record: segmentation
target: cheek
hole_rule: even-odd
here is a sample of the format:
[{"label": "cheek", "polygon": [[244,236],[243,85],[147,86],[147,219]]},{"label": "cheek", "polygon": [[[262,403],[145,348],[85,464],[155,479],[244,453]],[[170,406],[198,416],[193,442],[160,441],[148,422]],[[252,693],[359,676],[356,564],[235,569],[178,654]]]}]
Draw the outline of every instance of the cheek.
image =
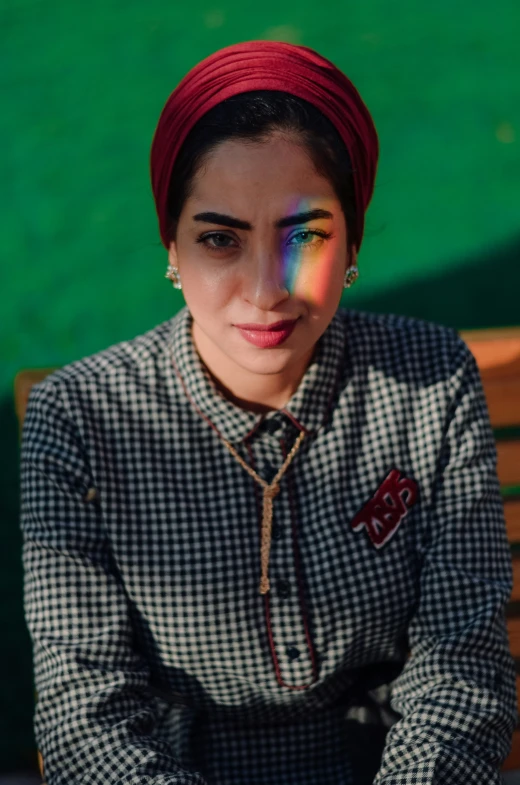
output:
[{"label": "cheek", "polygon": [[341,260],[337,244],[330,243],[325,247],[314,252],[307,252],[298,254],[294,253],[285,259],[285,275],[289,291],[295,298],[302,299],[318,307],[322,307],[327,303],[331,296],[335,296],[342,279],[343,273],[341,266]]},{"label": "cheek", "polygon": [[207,311],[214,306],[224,302],[228,296],[232,288],[231,276],[225,272],[224,268],[217,265],[212,267],[208,265],[204,266],[194,264],[185,266],[184,272],[181,276],[185,298],[188,305],[195,304]]}]

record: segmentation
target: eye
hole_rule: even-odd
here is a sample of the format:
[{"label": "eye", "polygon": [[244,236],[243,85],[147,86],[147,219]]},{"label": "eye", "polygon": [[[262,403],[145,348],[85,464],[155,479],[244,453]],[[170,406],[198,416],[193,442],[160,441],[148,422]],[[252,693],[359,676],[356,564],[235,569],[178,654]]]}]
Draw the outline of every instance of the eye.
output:
[{"label": "eye", "polygon": [[[302,244],[305,248],[314,247],[321,244],[322,240],[328,239],[333,235],[329,232],[326,232],[322,230],[302,230],[295,234],[290,240],[294,240],[295,238],[307,235],[308,236],[315,236],[320,239],[313,240],[315,241],[311,243],[304,243]],[[300,243],[295,244],[300,246]]]},{"label": "eye", "polygon": [[[201,244],[205,247],[211,250],[216,251],[223,251],[229,249],[234,246],[226,245],[219,245],[217,240],[222,239],[230,241],[233,239],[229,235],[222,233],[213,233],[209,234],[206,234],[198,238],[196,242]],[[213,245],[208,242],[211,240],[215,240],[217,243],[217,245]]]},{"label": "eye", "polygon": [[[234,240],[227,234],[220,232],[207,233],[197,238],[196,243],[201,244],[209,250],[217,252],[223,252],[237,247],[228,243]],[[325,240],[329,239],[333,233],[315,229],[317,230],[301,230],[291,237],[291,241],[299,237],[316,237],[315,242],[289,243],[291,247],[299,246],[306,249],[313,248],[321,244]]]}]

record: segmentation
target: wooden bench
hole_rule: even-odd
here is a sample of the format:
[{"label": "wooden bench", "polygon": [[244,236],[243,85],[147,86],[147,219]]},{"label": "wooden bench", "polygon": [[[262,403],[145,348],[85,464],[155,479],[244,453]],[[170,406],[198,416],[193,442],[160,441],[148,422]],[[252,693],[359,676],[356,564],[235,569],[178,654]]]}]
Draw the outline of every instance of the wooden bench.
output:
[{"label": "wooden bench", "polygon": [[[503,493],[507,530],[513,557],[514,586],[507,612],[511,651],[517,664],[517,696],[520,696],[520,328],[462,331],[461,335],[477,360],[481,374],[489,410],[491,422],[495,432],[498,456],[498,473]],[[56,368],[22,370],[15,378],[15,406],[21,430],[31,387]],[[511,753],[503,766],[504,770],[520,769],[520,728],[515,731]],[[42,760],[40,755],[40,770],[43,776]]]},{"label": "wooden bench", "polygon": [[[475,357],[479,366],[496,440],[498,457],[498,475],[503,492],[504,506],[508,535],[512,551],[514,584],[510,602],[507,610],[510,647],[517,666],[517,700],[520,713],[520,498],[520,328],[466,331],[460,333]],[[514,733],[511,752],[504,765],[504,770],[520,769],[520,727]]]}]

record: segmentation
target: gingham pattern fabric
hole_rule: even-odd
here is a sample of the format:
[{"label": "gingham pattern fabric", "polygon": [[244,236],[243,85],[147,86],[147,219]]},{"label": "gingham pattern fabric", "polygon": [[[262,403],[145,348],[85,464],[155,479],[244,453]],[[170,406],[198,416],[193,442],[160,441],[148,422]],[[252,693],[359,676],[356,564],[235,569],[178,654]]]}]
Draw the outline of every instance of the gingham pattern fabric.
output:
[{"label": "gingham pattern fabric", "polygon": [[[511,563],[496,472],[496,451],[476,362],[454,330],[418,320],[339,309],[321,339],[299,387],[285,408],[262,415],[243,410],[222,396],[191,342],[191,313],[186,306],[171,319],[143,335],[66,366],[32,388],[22,438],[22,505],[26,616],[33,643],[37,701],[35,727],[48,785],[393,785],[492,785],[500,782],[499,767],[508,753],[516,718],[515,675],[503,619],[512,584]],[[225,448],[220,433],[266,481],[271,481],[302,428],[307,433],[275,497],[268,595],[259,595],[261,488]],[[377,548],[367,525],[353,526],[393,469],[418,492],[386,542]]]}]

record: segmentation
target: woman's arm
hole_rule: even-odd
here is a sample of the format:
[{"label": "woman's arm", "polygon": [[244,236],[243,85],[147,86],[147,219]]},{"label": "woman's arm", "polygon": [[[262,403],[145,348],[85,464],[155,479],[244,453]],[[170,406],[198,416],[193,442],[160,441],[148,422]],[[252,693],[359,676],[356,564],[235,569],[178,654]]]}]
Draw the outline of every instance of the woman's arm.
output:
[{"label": "woman's arm", "polygon": [[46,785],[69,785],[76,782],[109,785],[205,785],[201,775],[182,770],[166,743],[152,736],[158,720],[156,705],[148,690],[149,674],[146,664],[132,646],[132,632],[125,594],[110,554],[97,502],[88,493],[92,481],[75,424],[66,412],[56,384],[46,380],[32,390],[23,429],[21,467],[22,528],[24,539],[25,601],[26,617],[34,648],[35,681],[38,697],[35,720],[36,739],[44,759]]},{"label": "woman's arm", "polygon": [[499,769],[509,751],[516,718],[515,673],[503,614],[512,586],[511,560],[496,469],[496,450],[477,364],[462,340],[458,340],[451,381],[451,405],[446,423],[445,438],[430,509],[429,529],[426,535],[419,607],[409,627],[410,659],[392,688],[392,706],[403,716],[388,733],[382,764],[374,785],[500,785]]}]

